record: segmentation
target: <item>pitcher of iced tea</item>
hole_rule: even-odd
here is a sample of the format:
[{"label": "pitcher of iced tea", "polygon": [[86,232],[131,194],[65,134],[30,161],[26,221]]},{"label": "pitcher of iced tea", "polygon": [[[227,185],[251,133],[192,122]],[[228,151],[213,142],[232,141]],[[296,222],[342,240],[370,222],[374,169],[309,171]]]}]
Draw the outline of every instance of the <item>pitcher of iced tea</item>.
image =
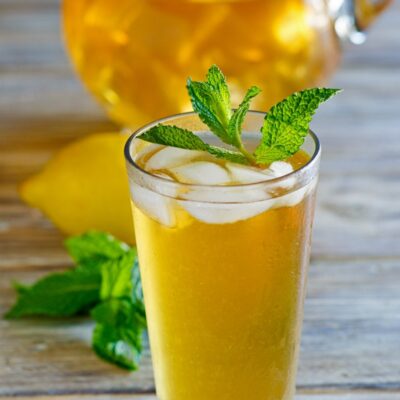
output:
[{"label": "pitcher of iced tea", "polygon": [[341,51],[340,40],[349,40],[357,44],[364,40],[364,31],[378,14],[389,4],[390,0],[116,0],[64,0],[63,6],[65,34],[68,48],[77,70],[88,88],[106,108],[112,119],[125,126],[133,128],[160,117],[185,111],[189,106],[185,90],[181,83],[189,71],[193,79],[201,78],[210,64],[216,63],[224,70],[233,86],[234,104],[240,99],[246,88],[254,84],[267,88],[253,104],[254,108],[263,110],[294,91],[322,84],[338,65]]}]

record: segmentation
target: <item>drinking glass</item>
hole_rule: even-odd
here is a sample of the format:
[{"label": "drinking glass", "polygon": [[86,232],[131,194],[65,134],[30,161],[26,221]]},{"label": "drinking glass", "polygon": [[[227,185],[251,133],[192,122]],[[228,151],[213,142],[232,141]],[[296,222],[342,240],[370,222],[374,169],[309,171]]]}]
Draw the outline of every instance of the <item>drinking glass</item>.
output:
[{"label": "drinking glass", "polygon": [[[294,398],[296,368],[302,321],[314,207],[314,196],[318,175],[320,148],[317,137],[310,131],[302,148],[308,155],[306,163],[288,175],[255,183],[226,186],[185,184],[146,172],[137,162],[140,134],[159,123],[176,125],[196,132],[208,141],[207,129],[194,113],[186,113],[159,120],[138,130],[127,142],[125,152],[132,199],[134,222],[157,392],[160,400],[290,400]],[[251,111],[244,122],[244,141],[250,149],[259,138],[258,132],[265,114]]]}]

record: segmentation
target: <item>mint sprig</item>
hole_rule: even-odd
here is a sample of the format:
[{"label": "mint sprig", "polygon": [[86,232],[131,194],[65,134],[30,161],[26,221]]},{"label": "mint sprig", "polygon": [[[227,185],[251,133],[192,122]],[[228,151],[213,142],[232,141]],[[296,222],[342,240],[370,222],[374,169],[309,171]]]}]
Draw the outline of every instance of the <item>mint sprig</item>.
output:
[{"label": "mint sprig", "polygon": [[146,324],[140,278],[136,256],[136,249],[132,248],[108,234],[100,232],[90,232],[83,235],[70,238],[66,240],[66,247],[77,266],[62,273],[51,273],[30,286],[15,283],[14,286],[18,295],[17,301],[5,316],[9,319],[31,316],[62,317],[68,317],[80,314],[90,314],[96,322],[92,338],[92,347],[99,356],[108,361],[130,370],[137,369],[137,365],[142,349],[141,340]]},{"label": "mint sprig", "polygon": [[145,141],[184,149],[199,150],[205,151],[219,158],[242,164],[261,165],[284,159],[296,153],[301,147],[308,132],[312,116],[320,104],[339,92],[339,89],[321,88],[313,88],[294,93],[271,108],[266,115],[261,131],[262,139],[255,152],[252,153],[246,149],[242,141],[242,127],[252,99],[262,91],[256,86],[250,87],[238,108],[232,112],[229,90],[224,75],[217,66],[213,65],[209,69],[204,82],[193,81],[190,77],[187,82],[187,89],[194,110],[199,117],[220,140],[230,147],[226,148],[207,144],[192,132],[172,125],[165,126],[161,124],[154,126],[139,137]]}]

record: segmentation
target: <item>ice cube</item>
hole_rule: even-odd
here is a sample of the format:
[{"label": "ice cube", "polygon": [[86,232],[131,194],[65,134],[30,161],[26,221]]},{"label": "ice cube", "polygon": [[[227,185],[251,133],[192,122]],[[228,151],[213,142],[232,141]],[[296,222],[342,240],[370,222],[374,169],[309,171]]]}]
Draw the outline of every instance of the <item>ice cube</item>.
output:
[{"label": "ice cube", "polygon": [[[281,161],[277,161],[272,163],[269,167],[263,170],[255,169],[257,168],[231,163],[227,163],[226,166],[232,176],[233,181],[240,183],[255,183],[265,181],[269,179],[278,178],[293,172],[293,168],[290,163],[285,162]],[[290,180],[292,185],[294,181]]]},{"label": "ice cube", "polygon": [[219,224],[232,223],[253,217],[273,207],[275,203],[273,198],[267,200],[249,203],[212,203],[189,201],[179,201],[179,204],[190,214],[195,218],[203,222],[211,224]]},{"label": "ice cube", "polygon": [[276,202],[275,203],[274,208],[285,207],[289,207],[294,206],[301,202],[307,193],[307,186],[305,186],[297,190],[282,196],[276,198]]},{"label": "ice cube", "polygon": [[276,177],[280,177],[288,174],[292,172],[293,172],[293,168],[291,164],[287,162],[281,161],[276,161],[272,163],[271,163],[269,167],[265,170],[263,171],[271,171],[275,178]]},{"label": "ice cube", "polygon": [[282,196],[276,198],[276,202],[273,208],[284,207],[290,207],[299,204],[308,194],[312,193],[316,186],[318,179],[314,178],[311,182],[301,188],[297,190]]},{"label": "ice cube", "polygon": [[146,155],[156,151],[162,149],[164,146],[157,144],[147,142],[143,140],[138,139],[134,139],[131,152],[132,150],[133,157],[135,161],[139,160]]},{"label": "ice cube", "polygon": [[[277,178],[282,177],[289,174],[293,172],[293,168],[291,164],[283,161],[276,161],[271,163],[269,167],[263,170],[263,172],[272,178]],[[296,177],[292,177],[282,180],[278,185],[283,188],[289,188],[295,185],[296,181]]]},{"label": "ice cube", "polygon": [[131,188],[131,195],[135,206],[145,213],[153,219],[166,226],[171,227],[175,226],[175,215],[173,211],[174,200],[139,185],[137,183],[131,182],[130,186]]},{"label": "ice cube", "polygon": [[230,177],[226,169],[213,162],[202,161],[192,162],[192,163],[169,169],[169,170],[176,178],[179,182],[184,183],[196,184],[213,185],[226,184],[231,182]]},{"label": "ice cube", "polygon": [[226,167],[230,173],[233,181],[236,183],[252,183],[261,182],[271,178],[271,174],[266,173],[258,169],[251,167],[233,163],[227,162]]},{"label": "ice cube", "polygon": [[199,157],[203,157],[206,153],[201,151],[193,150],[189,150],[172,147],[166,147],[154,154],[147,162],[145,168],[149,170],[170,169],[176,167],[187,164]]}]

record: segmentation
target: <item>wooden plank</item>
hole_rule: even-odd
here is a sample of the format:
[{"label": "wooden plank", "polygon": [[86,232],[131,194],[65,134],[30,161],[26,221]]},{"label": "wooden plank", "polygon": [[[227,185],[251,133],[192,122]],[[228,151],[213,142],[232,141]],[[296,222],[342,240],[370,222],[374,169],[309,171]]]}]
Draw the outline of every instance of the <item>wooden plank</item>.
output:
[{"label": "wooden plank", "polygon": [[[400,390],[400,272],[400,263],[395,261],[361,261],[357,262],[314,262],[310,270],[308,297],[306,303],[298,386],[301,390],[367,389]],[[139,372],[129,373],[99,360],[90,349],[91,322],[81,317],[64,320],[25,320],[0,322],[0,395],[59,394],[131,393],[152,391],[153,387],[151,363],[147,349]],[[0,301],[0,313],[4,312],[15,299],[9,283],[14,279],[26,282],[32,282],[47,271],[23,271],[16,270],[1,272],[0,291],[3,295]]]},{"label": "wooden plank", "polygon": [[[328,393],[330,394],[322,393],[310,393],[304,394],[300,393],[296,396],[296,400],[398,400],[400,393],[393,393],[377,392],[367,393],[352,393],[340,392],[338,393]],[[80,399],[87,400],[110,400],[110,395],[78,395],[52,396],[35,396],[35,400],[76,400]],[[130,394],[126,395],[112,394],[112,398],[118,400],[156,400],[157,398],[153,395],[136,395]],[[0,398],[4,400],[23,400],[27,397],[1,397]]]},{"label": "wooden plank", "polygon": [[330,262],[313,263],[310,269],[308,294],[306,303],[298,384],[303,388],[322,387],[350,387],[398,388],[400,381],[400,263],[396,261],[370,261]]}]

